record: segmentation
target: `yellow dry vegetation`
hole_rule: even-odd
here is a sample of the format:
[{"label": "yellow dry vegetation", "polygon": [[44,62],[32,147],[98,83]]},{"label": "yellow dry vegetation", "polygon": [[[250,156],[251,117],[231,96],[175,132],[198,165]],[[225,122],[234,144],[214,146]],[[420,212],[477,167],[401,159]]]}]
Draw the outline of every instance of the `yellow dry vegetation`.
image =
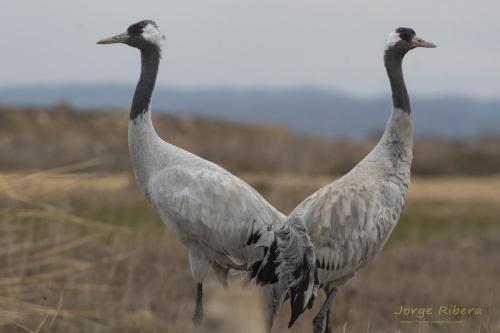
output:
[{"label": "yellow dry vegetation", "polygon": [[[88,173],[84,172],[74,173],[62,173],[58,170],[33,173],[19,172],[6,172],[0,173],[0,178],[14,189],[35,195],[43,195],[44,193],[81,191],[118,191],[126,189],[134,182],[133,177],[129,172],[113,173]],[[447,177],[412,177],[408,200],[425,201],[440,201],[459,202],[463,201],[474,202],[500,203],[500,176],[487,176],[483,177],[471,176],[451,176]],[[279,188],[290,190],[305,188],[313,191],[335,180],[333,176],[313,176],[301,174],[241,174],[242,178],[249,183],[259,185],[265,184],[266,187]]]},{"label": "yellow dry vegetation", "polygon": [[[195,332],[191,320],[194,303],[194,286],[187,263],[186,249],[164,227],[137,187],[131,173],[98,173],[81,170],[92,163],[87,163],[35,173],[13,172],[0,174],[0,332]],[[413,178],[408,205],[392,239],[404,240],[391,243],[374,262],[364,269],[340,292],[334,304],[334,325],[337,332],[399,332],[413,331],[455,333],[500,331],[500,274],[498,244],[500,233],[500,179],[496,177],[462,177],[428,178]],[[206,283],[206,317],[201,332],[264,332],[264,312],[257,288],[242,289],[241,274],[233,275],[228,291],[223,289],[211,273]],[[308,194],[331,181],[333,177],[289,174],[242,174],[243,178],[262,193],[281,210],[288,211]],[[461,318],[461,324],[438,324],[426,323],[410,326],[394,313],[402,306],[422,306],[435,308],[454,305],[481,307],[482,316]],[[320,293],[313,310],[306,312],[289,332],[311,332],[311,321],[324,296]],[[276,322],[275,332],[285,332],[290,309],[286,303]],[[440,317],[431,319],[447,322],[457,318]],[[411,237],[415,232],[426,237]]]}]

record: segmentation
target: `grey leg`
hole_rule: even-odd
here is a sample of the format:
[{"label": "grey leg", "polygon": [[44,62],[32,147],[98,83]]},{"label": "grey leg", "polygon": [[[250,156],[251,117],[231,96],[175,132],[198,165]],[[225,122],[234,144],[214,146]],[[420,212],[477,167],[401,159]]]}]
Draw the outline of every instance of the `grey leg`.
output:
[{"label": "grey leg", "polygon": [[[325,333],[332,333],[331,321],[330,312],[331,314],[331,302],[327,312],[325,322]],[[327,296],[327,297],[331,290],[329,287],[327,287],[325,288],[324,289]],[[333,302],[333,299],[332,300]]]},{"label": "grey leg", "polygon": [[330,326],[330,315],[331,305],[328,309],[325,320],[325,333],[331,333],[333,332],[331,327]]},{"label": "grey leg", "polygon": [[320,310],[316,316],[313,321],[313,332],[316,333],[323,333],[323,327],[325,320],[325,316],[327,320],[327,322],[326,327],[327,333],[329,328],[330,329],[329,333],[331,330],[329,326],[329,315],[331,304],[336,294],[337,290],[336,288],[332,288],[331,290],[327,292],[327,297]]},{"label": "grey leg", "polygon": [[201,322],[203,318],[203,286],[202,282],[197,284],[196,295],[196,300],[195,311],[192,319],[195,326],[198,326]]},{"label": "grey leg", "polygon": [[277,310],[276,307],[271,307],[268,312],[267,325],[267,332],[271,332],[274,321],[274,319],[276,315]]},{"label": "grey leg", "polygon": [[267,308],[267,332],[270,333],[277,313],[283,301],[283,296],[280,297],[281,291],[280,293],[278,285],[274,284],[272,285],[267,285],[263,288],[264,296],[266,302]]},{"label": "grey leg", "polygon": [[209,263],[207,259],[203,253],[199,251],[189,250],[189,259],[190,267],[194,280],[197,284],[196,293],[196,302],[195,311],[193,317],[193,322],[196,326],[200,324],[203,318],[203,282],[208,272],[209,267]]}]

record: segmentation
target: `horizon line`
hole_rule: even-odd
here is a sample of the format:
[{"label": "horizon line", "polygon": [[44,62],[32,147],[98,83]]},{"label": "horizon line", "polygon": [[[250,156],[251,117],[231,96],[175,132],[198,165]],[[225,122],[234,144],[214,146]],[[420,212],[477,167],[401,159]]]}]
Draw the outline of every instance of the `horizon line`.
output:
[{"label": "horizon line", "polygon": [[[276,93],[301,90],[304,91],[319,92],[327,94],[338,95],[358,99],[371,99],[384,98],[390,95],[386,92],[358,94],[342,89],[330,87],[325,87],[303,84],[296,84],[287,86],[257,85],[240,86],[220,85],[182,85],[160,84],[156,86],[156,90],[201,91],[252,92],[265,92]],[[0,84],[0,93],[11,90],[34,89],[54,89],[59,88],[63,89],[72,88],[87,88],[107,86],[109,88],[130,88],[136,85],[135,81],[126,82],[109,80],[111,81],[69,81],[45,82]],[[454,98],[458,97],[466,99],[479,100],[483,101],[487,100],[491,101],[500,100],[500,94],[496,95],[485,94],[487,95],[469,94],[458,91],[442,91],[444,92],[424,93],[413,94],[421,98],[429,99],[438,98]]]}]

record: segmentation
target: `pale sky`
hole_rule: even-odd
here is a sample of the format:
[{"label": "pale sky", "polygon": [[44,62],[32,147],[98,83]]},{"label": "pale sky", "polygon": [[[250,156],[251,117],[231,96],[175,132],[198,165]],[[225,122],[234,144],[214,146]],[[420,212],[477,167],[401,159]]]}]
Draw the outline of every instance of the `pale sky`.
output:
[{"label": "pale sky", "polygon": [[438,0],[400,1],[384,0],[369,1],[269,0],[199,0],[117,1],[90,0],[82,1],[54,0],[39,1],[0,0],[0,28],[2,32],[0,51],[0,87],[30,84],[109,82],[136,83],[140,64],[138,51],[125,46],[103,46],[94,44],[99,39],[123,32],[132,23],[146,18],[155,20],[167,38],[159,80],[160,86],[189,87],[277,88],[304,86],[342,91],[363,96],[388,93],[388,86],[382,62],[382,55],[386,35],[399,26],[413,27],[419,36],[440,45],[435,49],[418,49],[410,53],[405,60],[405,73],[410,91],[415,94],[428,95],[455,93],[476,96],[500,97],[500,2],[496,0]]}]

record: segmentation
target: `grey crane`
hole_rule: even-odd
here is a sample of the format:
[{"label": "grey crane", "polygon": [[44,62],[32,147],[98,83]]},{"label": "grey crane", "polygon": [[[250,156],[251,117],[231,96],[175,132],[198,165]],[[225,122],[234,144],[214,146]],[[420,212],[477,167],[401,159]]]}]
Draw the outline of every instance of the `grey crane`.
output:
[{"label": "grey crane", "polygon": [[315,258],[311,242],[303,225],[291,223],[248,184],[217,165],[162,140],[156,133],[152,122],[150,104],[160,63],[162,46],[166,40],[152,20],[145,20],[129,26],[126,32],[97,42],[103,44],[122,43],[139,49],[141,56],[141,73],[133,98],[130,114],[128,137],[130,157],[137,182],[168,228],[189,250],[189,263],[196,285],[196,304],[193,320],[197,324],[203,318],[203,305],[202,301],[203,283],[210,265],[223,284],[227,284],[227,274],[230,269],[247,271],[250,279],[261,285],[275,285],[275,293],[266,295],[269,303],[274,303],[289,290],[294,309],[290,321],[290,326],[305,309],[313,292]]},{"label": "grey crane", "polygon": [[402,61],[407,52],[418,47],[432,48],[437,46],[416,36],[414,30],[407,28],[397,28],[387,39],[384,55],[384,62],[392,92],[392,112],[381,139],[371,152],[348,173],[339,179],[315,192],[295,208],[289,217],[306,225],[314,247],[316,256],[317,276],[320,288],[324,289],[327,297],[313,322],[314,333],[331,332],[329,317],[331,304],[338,289],[381,250],[399,220],[405,201],[410,182],[410,169],[412,161],[412,124],[410,102],[403,76]]}]

